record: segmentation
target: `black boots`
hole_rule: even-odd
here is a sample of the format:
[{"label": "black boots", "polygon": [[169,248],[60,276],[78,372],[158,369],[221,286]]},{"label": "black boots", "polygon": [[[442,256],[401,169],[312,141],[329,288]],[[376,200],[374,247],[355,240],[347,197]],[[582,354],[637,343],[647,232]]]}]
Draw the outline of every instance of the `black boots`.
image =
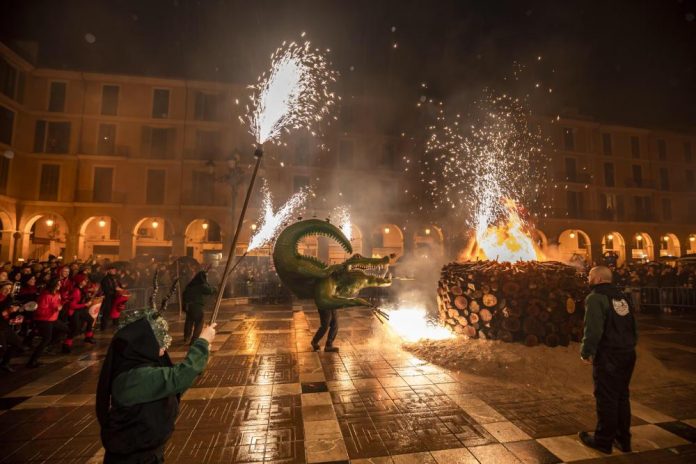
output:
[{"label": "black boots", "polygon": [[587,432],[579,432],[579,439],[584,445],[597,450],[603,453],[607,454],[611,454],[612,450],[611,446],[607,447],[603,447],[597,444],[594,435]]}]

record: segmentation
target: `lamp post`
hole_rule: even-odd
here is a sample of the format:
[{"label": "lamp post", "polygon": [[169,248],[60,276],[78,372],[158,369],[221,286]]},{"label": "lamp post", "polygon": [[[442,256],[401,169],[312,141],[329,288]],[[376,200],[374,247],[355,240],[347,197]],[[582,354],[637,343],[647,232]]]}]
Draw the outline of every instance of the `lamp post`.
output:
[{"label": "lamp post", "polygon": [[212,316],[210,322],[211,324],[215,322],[217,317],[229,274],[231,264],[234,259],[236,246],[243,224],[251,194],[259,169],[261,160],[264,152],[260,146],[255,149],[254,155],[256,162],[250,180],[243,205],[240,214],[236,230],[229,250],[228,257],[221,279]]}]

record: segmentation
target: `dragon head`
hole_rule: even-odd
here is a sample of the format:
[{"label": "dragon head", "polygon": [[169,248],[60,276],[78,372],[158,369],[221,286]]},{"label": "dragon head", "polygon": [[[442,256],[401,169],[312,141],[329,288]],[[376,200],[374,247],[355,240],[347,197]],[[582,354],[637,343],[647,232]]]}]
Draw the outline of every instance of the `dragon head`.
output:
[{"label": "dragon head", "polygon": [[386,276],[389,269],[390,256],[386,256],[381,258],[367,258],[359,254],[355,254],[342,263],[343,267],[344,265],[347,272],[361,272],[366,275],[374,277],[383,278]]}]

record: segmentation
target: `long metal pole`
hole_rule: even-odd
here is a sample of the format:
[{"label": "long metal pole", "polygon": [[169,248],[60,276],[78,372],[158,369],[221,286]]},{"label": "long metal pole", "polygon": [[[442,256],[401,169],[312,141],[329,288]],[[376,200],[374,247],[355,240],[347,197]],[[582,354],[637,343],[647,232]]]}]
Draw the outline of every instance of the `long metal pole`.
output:
[{"label": "long metal pole", "polygon": [[218,314],[220,305],[223,297],[224,291],[229,275],[231,265],[234,258],[236,245],[242,228],[248,205],[263,154],[262,148],[258,147],[253,154],[256,159],[256,162],[250,181],[243,206],[240,215],[235,233],[232,241],[223,273],[220,283],[220,287],[218,291],[216,301],[210,323],[211,324],[215,322]]}]

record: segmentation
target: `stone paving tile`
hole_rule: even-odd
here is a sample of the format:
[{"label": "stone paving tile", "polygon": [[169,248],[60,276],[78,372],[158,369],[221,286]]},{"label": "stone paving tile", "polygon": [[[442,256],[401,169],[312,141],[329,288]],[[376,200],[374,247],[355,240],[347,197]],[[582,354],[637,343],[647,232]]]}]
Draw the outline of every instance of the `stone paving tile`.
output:
[{"label": "stone paving tile", "polygon": [[[543,392],[498,385],[487,379],[461,374],[427,363],[401,350],[398,345],[376,346],[367,342],[373,337],[381,338],[384,328],[375,322],[369,310],[353,310],[342,312],[339,353],[312,352],[308,343],[319,322],[316,310],[309,308],[294,312],[287,309],[245,306],[234,309],[223,306],[220,316],[221,331],[207,369],[183,398],[175,432],[166,448],[166,462],[274,462],[283,463],[346,462],[383,464],[420,462],[478,464],[489,462],[554,463],[592,458],[589,462],[661,462],[670,463],[695,462],[693,384],[677,383],[650,390],[633,392],[634,448],[640,452],[602,457],[578,443],[576,431],[594,429],[594,401],[591,396],[555,388]],[[0,462],[101,462],[102,456],[93,404],[97,377],[109,334],[100,334],[97,348],[76,346],[75,355],[47,357],[47,365],[35,371],[20,371],[7,384],[0,382]],[[176,361],[184,358],[186,345],[175,343],[170,354]],[[173,322],[172,331],[181,330],[182,321]]]}]

